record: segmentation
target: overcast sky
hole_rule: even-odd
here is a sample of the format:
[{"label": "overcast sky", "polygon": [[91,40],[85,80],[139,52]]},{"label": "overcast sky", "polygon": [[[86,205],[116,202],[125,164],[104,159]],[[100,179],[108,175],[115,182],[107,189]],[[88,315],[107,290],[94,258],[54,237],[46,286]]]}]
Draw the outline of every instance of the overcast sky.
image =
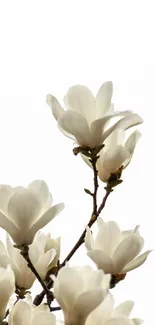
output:
[{"label": "overcast sky", "polygon": [[[62,253],[63,258],[73,245],[88,221],[92,208],[91,198],[83,192],[84,186],[92,190],[92,172],[79,157],[73,156],[72,151],[73,145],[71,140],[63,136],[57,128],[56,123],[49,108],[46,103],[46,94],[51,93],[62,100],[69,87],[75,84],[86,84],[95,94],[103,81],[112,80],[114,85],[114,92],[113,101],[117,110],[132,110],[144,118],[144,124],[138,127],[142,135],[132,162],[123,175],[124,182],[111,194],[103,214],[104,219],[118,221],[122,229],[133,228],[136,224],[140,224],[141,233],[145,240],[145,249],[154,249],[155,245],[154,232],[155,226],[154,189],[155,177],[154,172],[155,160],[154,156],[155,106],[154,90],[155,86],[155,52],[154,43],[155,38],[154,1],[124,0],[93,0],[63,0],[43,1],[37,0],[0,1],[0,146],[1,150],[0,169],[0,183],[7,183],[11,185],[26,185],[35,178],[43,179],[48,183],[55,202],[64,202],[66,206],[65,210],[45,229],[51,231],[53,235],[63,234],[62,242],[63,246]],[[123,300],[132,299],[136,302],[134,311],[134,315],[145,320],[144,324],[149,325],[153,323],[154,319],[155,260],[153,252],[144,266],[130,273],[113,291],[117,303]],[[90,263],[83,248],[74,258],[72,263],[77,264]],[[2,238],[6,238],[2,230]]]}]

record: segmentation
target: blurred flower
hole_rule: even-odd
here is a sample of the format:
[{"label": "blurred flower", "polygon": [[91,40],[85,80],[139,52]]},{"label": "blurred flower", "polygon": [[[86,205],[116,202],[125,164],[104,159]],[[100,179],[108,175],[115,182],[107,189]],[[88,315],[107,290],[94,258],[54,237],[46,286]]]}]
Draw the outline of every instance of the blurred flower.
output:
[{"label": "blurred flower", "polygon": [[118,306],[114,308],[114,300],[111,294],[109,293],[106,297],[104,301],[89,315],[86,321],[85,325],[95,325],[93,324],[100,325],[140,325],[143,321],[137,318],[129,319],[129,317],[134,305],[133,301],[126,301],[122,303]]},{"label": "blurred flower", "polygon": [[149,250],[142,254],[136,257],[141,251],[144,243],[144,239],[140,235],[137,227],[133,230],[125,231],[121,231],[118,224],[113,221],[105,222],[100,218],[98,218],[97,223],[98,227],[98,231],[96,239],[94,240],[90,229],[88,227],[86,234],[85,241],[86,247],[88,251],[88,256],[95,262],[99,269],[103,269],[105,273],[115,274],[128,272],[138,267],[145,262],[148,255],[151,251]]},{"label": "blurred flower", "polygon": [[[118,128],[125,130],[132,126],[139,124],[143,122],[140,116],[129,111],[118,112],[114,112],[114,107],[111,103],[112,94],[113,90],[112,82],[104,82],[100,88],[95,98],[91,91],[87,87],[80,85],[76,85],[70,88],[67,93],[64,99],[64,103],[66,111],[63,109],[58,101],[55,97],[51,95],[47,95],[47,103],[51,108],[54,116],[58,123],[60,130],[67,136],[75,140],[80,146],[85,147],[93,148],[97,147],[102,144],[109,135],[113,131]],[[121,120],[115,123],[109,128],[109,124],[113,117],[120,117],[118,116],[124,117]]]},{"label": "blurred flower", "polygon": [[[100,179],[104,182],[108,181],[112,173],[113,174],[114,174],[118,172],[120,168],[124,169],[127,167],[131,160],[134,152],[135,147],[140,136],[141,135],[139,131],[135,131],[130,135],[125,143],[124,142],[125,138],[125,134],[124,130],[120,129],[115,129],[109,136],[105,141],[104,143],[105,145],[103,149],[99,152],[99,157],[96,164],[98,172]],[[83,155],[82,156],[82,157],[87,164],[92,168],[92,164],[90,163],[89,158]]]},{"label": "blurred flower", "polygon": [[92,270],[90,266],[78,267],[71,267],[67,266],[59,270],[57,278],[54,281],[54,295],[59,304],[63,311],[66,325],[83,325],[86,319],[90,312],[96,308],[104,299],[108,292],[109,285],[110,279],[110,275],[104,275],[104,272],[100,270]]},{"label": "blurred flower", "polygon": [[61,212],[64,207],[63,203],[58,204],[51,207],[52,203],[52,196],[48,188],[47,184],[43,181],[35,180],[27,188],[21,187],[17,187],[13,188],[7,185],[0,185],[0,226],[8,232],[16,244],[20,245],[24,244],[28,245],[32,243],[34,237],[37,231],[42,228],[50,222],[57,214]]},{"label": "blurred flower", "polygon": [[[60,245],[59,247],[60,239],[52,239],[48,233],[48,235],[38,232],[34,238],[33,243],[29,247],[29,256],[32,263],[39,274],[44,281],[46,276],[49,269],[56,265],[57,260],[60,253]],[[31,288],[36,278],[33,273],[27,265],[27,263],[23,257],[18,249],[14,247],[8,235],[7,236],[7,251],[2,243],[0,241],[0,266],[5,267],[9,264],[11,264],[15,277],[15,283],[18,288],[26,290]]]},{"label": "blurred flower", "polygon": [[6,309],[9,299],[14,292],[15,290],[15,285],[14,274],[12,270],[10,264],[6,269],[2,267],[0,267],[0,321],[4,320]]},{"label": "blurred flower", "polygon": [[36,308],[33,304],[32,306],[32,301],[29,297],[25,300],[27,301],[20,300],[14,305],[9,315],[8,324],[9,325],[43,325],[41,324],[48,325],[55,325],[56,323],[56,318],[50,311],[48,306],[44,304],[42,304],[37,307]]}]

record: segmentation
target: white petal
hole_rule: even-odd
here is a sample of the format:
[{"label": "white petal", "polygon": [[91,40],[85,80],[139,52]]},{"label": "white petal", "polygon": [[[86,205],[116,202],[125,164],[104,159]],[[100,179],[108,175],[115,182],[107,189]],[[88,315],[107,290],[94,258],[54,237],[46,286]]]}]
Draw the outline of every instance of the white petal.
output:
[{"label": "white petal", "polygon": [[9,264],[7,268],[7,269],[0,267],[0,320],[2,320],[4,318],[5,314],[5,312],[9,299],[14,292],[15,289],[14,276],[13,272]]},{"label": "white petal", "polygon": [[42,324],[49,325],[55,325],[56,323],[56,317],[51,312],[50,314],[49,307],[46,305],[40,305],[34,309],[32,313],[31,322],[32,325],[44,325]]},{"label": "white petal", "polygon": [[25,188],[19,188],[17,192],[13,194],[13,195],[10,199],[8,205],[8,210],[9,218],[14,221],[14,222],[21,231],[27,231],[31,225],[38,216],[40,212],[41,206],[39,201],[35,196],[35,195]]},{"label": "white petal", "polygon": [[88,227],[87,228],[87,229],[85,237],[85,243],[87,250],[90,250],[94,248],[95,244],[93,238],[91,229]]},{"label": "white petal", "polygon": [[14,305],[14,306],[10,314],[9,315],[9,320],[8,324],[11,325],[22,325],[29,324],[31,309],[30,310],[30,305],[25,302],[26,301],[20,300]]},{"label": "white petal", "polygon": [[113,314],[112,316],[115,317],[124,316],[128,317],[130,314],[134,306],[134,302],[131,300],[127,301],[126,301],[122,303],[114,309]]},{"label": "white petal", "polygon": [[52,219],[56,217],[58,213],[59,214],[64,208],[64,204],[63,203],[59,203],[59,204],[53,206],[44,213],[37,221],[32,224],[30,231],[33,237],[34,237],[34,236],[38,230],[39,230],[49,223]]},{"label": "white petal", "polygon": [[48,266],[53,260],[56,254],[56,253],[55,249],[51,249],[42,256],[40,258],[35,266],[35,267],[42,279],[45,279],[47,271]]},{"label": "white petal", "polygon": [[113,260],[115,273],[117,273],[121,272],[126,264],[127,264],[133,259],[137,256],[142,249],[144,242],[143,238],[136,234],[132,234],[132,235],[126,238],[120,243],[115,252],[113,256]]},{"label": "white petal", "polygon": [[99,269],[105,270],[103,271],[106,273],[113,273],[113,265],[112,260],[104,251],[98,250],[91,250],[93,251],[88,251],[87,255],[95,262]]},{"label": "white petal", "polygon": [[117,129],[113,131],[106,139],[104,143],[105,145],[104,150],[106,153],[107,149],[115,147],[117,145],[123,145],[125,137],[125,131],[121,129]]},{"label": "white petal", "polygon": [[136,130],[137,131],[135,131],[130,135],[125,144],[126,149],[131,153],[129,154],[132,154],[140,137],[141,137],[141,133],[140,132]]},{"label": "white petal", "polygon": [[12,221],[7,218],[4,214],[0,212],[0,227],[1,227],[9,233],[12,238],[14,238],[19,232],[19,230]]},{"label": "white petal", "polygon": [[90,313],[103,301],[104,297],[104,293],[101,288],[97,290],[89,291],[85,292],[78,297],[76,301],[75,308],[75,313],[81,317],[83,323],[89,314]]},{"label": "white petal", "polygon": [[139,124],[143,123],[143,121],[141,117],[137,114],[130,114],[132,113],[129,114],[125,117],[123,118],[112,126],[107,130],[106,130],[104,134],[103,141],[116,129],[120,128],[121,129],[126,130],[131,127]]},{"label": "white petal", "polygon": [[112,318],[105,323],[104,325],[133,325],[133,324],[132,320],[131,320],[126,317],[118,317],[116,318]]},{"label": "white petal", "polygon": [[7,185],[0,185],[0,210],[1,210],[5,213],[7,213],[7,208],[8,202],[10,198],[14,192],[14,190],[11,186]]},{"label": "white petal", "polygon": [[103,301],[88,317],[88,318],[86,322],[87,325],[100,325],[105,323],[105,321],[109,319],[111,315],[113,308],[114,304],[114,300],[111,294],[109,292]]},{"label": "white petal", "polygon": [[96,117],[95,106],[95,101],[94,97],[92,93],[87,87],[79,85],[77,85],[70,88],[64,99],[65,107],[70,110],[76,111],[76,112],[81,114],[86,120],[89,125]]},{"label": "white petal", "polygon": [[46,181],[40,180],[36,180],[32,182],[31,182],[28,187],[39,199],[41,203],[41,205],[46,205],[51,206],[52,204],[52,196],[49,192],[49,189],[46,183],[44,182]]},{"label": "white petal", "polygon": [[130,271],[138,267],[143,264],[146,260],[148,256],[151,251],[152,250],[149,250],[140,255],[138,257],[134,259],[125,266],[123,270],[125,273]]},{"label": "white petal", "polygon": [[72,268],[67,266],[62,269],[61,268],[56,279],[54,282],[54,294],[62,309],[64,309],[71,310],[75,303],[76,296],[82,292],[84,285],[82,279],[79,272],[77,272],[76,268]]},{"label": "white petal", "polygon": [[111,101],[113,90],[113,85],[111,81],[103,83],[98,92],[96,96],[96,119],[101,118],[106,114],[110,107]]},{"label": "white petal", "polygon": [[75,137],[79,145],[88,147],[92,147],[93,145],[93,140],[92,135],[89,129],[88,124],[85,118],[86,117],[84,117],[78,113],[70,110],[69,110],[63,114],[58,121],[59,126],[67,132]]},{"label": "white petal", "polygon": [[119,226],[116,222],[113,221],[105,222],[100,218],[98,218],[97,223],[98,227],[98,231],[97,236],[95,242],[95,247],[99,249],[104,251],[111,258],[116,248],[119,244],[121,240],[121,232]]},{"label": "white petal", "polygon": [[143,323],[143,320],[137,318],[133,318],[132,320],[134,324],[135,325],[139,325]]},{"label": "white petal", "polygon": [[50,107],[52,110],[53,115],[57,121],[58,119],[59,118],[61,114],[65,112],[63,108],[62,108],[60,104],[56,98],[50,94],[48,94],[47,97],[46,102]]}]

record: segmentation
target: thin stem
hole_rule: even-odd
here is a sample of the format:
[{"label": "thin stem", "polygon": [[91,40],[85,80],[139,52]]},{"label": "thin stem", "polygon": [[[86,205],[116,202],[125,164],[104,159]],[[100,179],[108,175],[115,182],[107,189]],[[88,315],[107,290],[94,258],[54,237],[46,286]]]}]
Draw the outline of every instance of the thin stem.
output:
[{"label": "thin stem", "polygon": [[21,254],[27,262],[28,267],[29,267],[36,277],[41,285],[43,289],[44,293],[45,295],[46,293],[47,298],[47,302],[50,307],[50,304],[53,299],[53,294],[48,288],[42,279],[32,263],[29,257],[28,251],[29,253],[29,247],[26,245],[25,245],[21,247],[21,252],[20,252]]},{"label": "thin stem", "polygon": [[93,209],[92,216],[97,214],[97,191],[99,186],[98,183],[98,171],[96,167],[97,157],[93,157],[95,158],[91,158],[90,161],[91,162],[94,174],[94,192],[92,193],[93,199]]},{"label": "thin stem", "polygon": [[61,310],[61,307],[59,306],[55,307],[50,307],[50,311],[52,312]]}]

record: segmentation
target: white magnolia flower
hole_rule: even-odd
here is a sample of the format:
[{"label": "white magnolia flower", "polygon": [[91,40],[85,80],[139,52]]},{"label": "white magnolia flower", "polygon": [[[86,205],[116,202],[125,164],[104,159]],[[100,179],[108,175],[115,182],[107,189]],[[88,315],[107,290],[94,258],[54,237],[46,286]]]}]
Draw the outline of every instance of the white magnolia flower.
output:
[{"label": "white magnolia flower", "polygon": [[[64,99],[64,103],[66,111],[63,109],[58,101],[55,97],[51,95],[47,95],[47,103],[51,108],[54,116],[58,123],[60,130],[67,136],[73,139],[81,146],[85,147],[94,148],[102,144],[112,131],[118,128],[127,129],[132,126],[139,124],[143,122],[140,116],[134,114],[130,111],[118,112],[114,112],[114,108],[111,103],[112,93],[112,82],[105,82],[100,88],[95,98],[91,91],[87,87],[80,85],[76,85],[70,88],[67,93]],[[109,123],[113,117],[117,117],[119,116],[124,117],[119,121],[109,127]]]},{"label": "white magnolia flower", "polygon": [[13,188],[7,185],[0,185],[0,226],[8,232],[16,244],[20,245],[23,244],[31,244],[35,235],[38,230],[42,228],[50,222],[64,207],[63,203],[58,204],[51,207],[52,201],[52,197],[49,191],[48,187],[44,181],[34,180],[27,188],[21,187],[17,187]]},{"label": "white magnolia flower", "polygon": [[[116,173],[120,168],[124,169],[127,167],[131,160],[134,152],[135,147],[140,136],[141,135],[139,131],[134,131],[128,138],[126,142],[124,141],[125,139],[125,131],[121,129],[115,129],[109,136],[105,141],[104,144],[105,145],[103,149],[99,152],[99,157],[96,164],[98,172],[100,179],[104,182],[108,181],[111,175],[112,174]],[[92,165],[89,160],[86,156],[82,155],[82,157],[87,164],[91,167],[92,167]]]},{"label": "white magnolia flower", "polygon": [[10,265],[6,268],[0,267],[0,321],[2,321],[5,316],[6,309],[9,299],[14,292],[15,290],[15,283],[14,274],[12,270]]},{"label": "white magnolia flower", "polygon": [[56,318],[50,311],[48,306],[44,304],[42,304],[37,307],[33,306],[31,300],[26,299],[26,301],[20,300],[14,305],[9,315],[8,324],[11,325],[55,325],[56,323]]},{"label": "white magnolia flower", "polygon": [[92,270],[90,266],[78,267],[71,267],[67,266],[61,269],[60,270],[57,277],[54,281],[54,295],[59,304],[63,311],[66,325],[83,325],[89,313],[98,306],[105,297],[108,291],[110,279],[110,275],[104,275],[104,272],[100,270]]},{"label": "white magnolia flower", "polygon": [[[39,231],[34,238],[33,242],[29,247],[29,256],[32,263],[39,274],[44,281],[50,265],[54,263],[56,254],[56,250],[53,248],[46,249],[46,240],[48,240],[49,239],[45,235],[40,232]],[[11,242],[9,237],[7,234],[7,249],[10,260],[7,262],[11,264],[11,265],[15,275],[15,278],[16,286],[22,289],[26,290],[31,288],[36,278],[32,271],[30,269],[27,265],[27,263],[23,257],[18,249],[14,247],[12,242]],[[4,266],[5,257],[0,255],[0,265],[3,263]]]},{"label": "white magnolia flower", "polygon": [[137,257],[143,248],[144,240],[140,235],[138,231],[139,226],[133,230],[125,231],[121,231],[118,224],[115,221],[105,222],[99,217],[97,221],[98,228],[98,232],[95,241],[90,229],[88,227],[86,234],[85,241],[86,247],[88,251],[88,256],[95,262],[99,269],[103,269],[105,273],[117,274],[121,273],[125,273],[130,271],[138,267],[145,262],[148,255],[151,251],[149,250],[142,254]]},{"label": "white magnolia flower", "polygon": [[136,325],[140,325],[143,321],[137,318],[130,319],[129,317],[134,305],[133,301],[126,301],[122,303],[118,306],[114,308],[114,300],[111,294],[109,293],[106,297],[104,301],[89,315],[86,321],[86,325]]}]

